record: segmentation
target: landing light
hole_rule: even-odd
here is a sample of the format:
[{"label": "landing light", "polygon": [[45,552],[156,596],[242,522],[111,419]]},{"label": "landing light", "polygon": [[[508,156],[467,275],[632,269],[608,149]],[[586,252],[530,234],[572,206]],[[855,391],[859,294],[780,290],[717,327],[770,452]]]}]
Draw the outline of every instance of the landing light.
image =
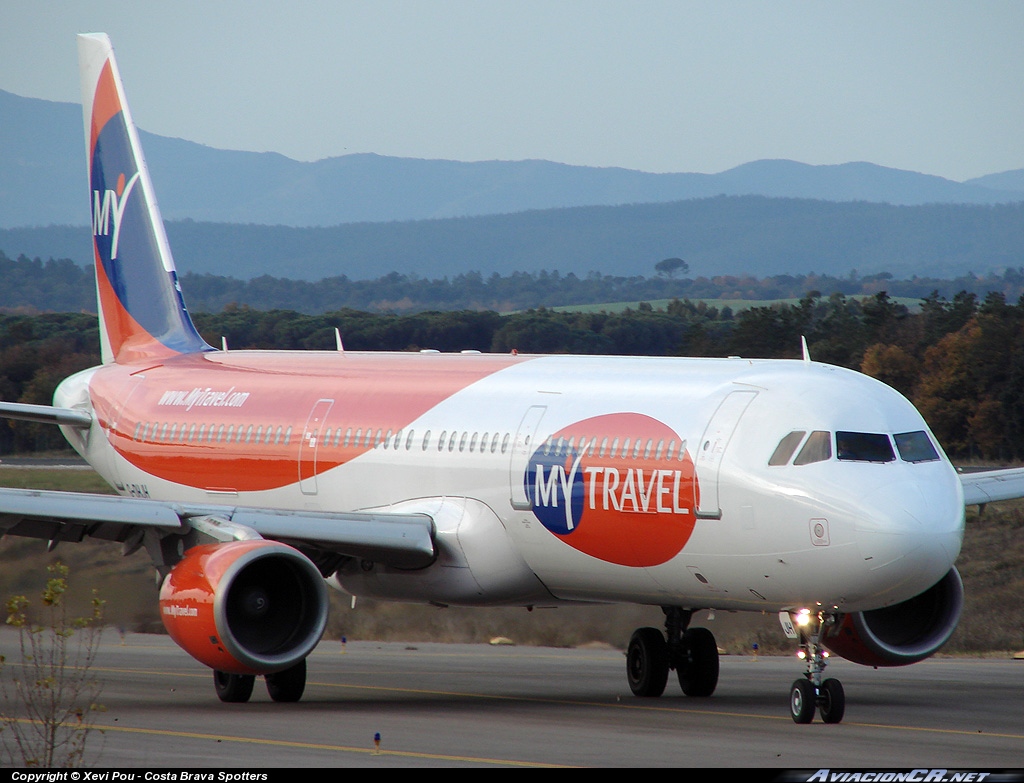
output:
[{"label": "landing light", "polygon": [[802,627],[808,625],[810,622],[810,610],[806,609],[801,609],[797,614],[795,620],[797,625]]}]

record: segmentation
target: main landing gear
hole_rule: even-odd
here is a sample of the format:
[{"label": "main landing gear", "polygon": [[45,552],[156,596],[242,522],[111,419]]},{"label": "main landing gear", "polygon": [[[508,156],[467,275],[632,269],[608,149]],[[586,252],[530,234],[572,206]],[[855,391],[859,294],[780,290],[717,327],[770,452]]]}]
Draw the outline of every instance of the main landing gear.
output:
[{"label": "main landing gear", "polygon": [[659,697],[664,693],[670,669],[675,669],[682,692],[688,696],[707,697],[713,693],[717,685],[719,670],[718,650],[713,634],[705,628],[688,628],[693,611],[677,607],[662,607],[666,616],[664,633],[658,629],[649,627],[637,629],[633,634],[627,650],[627,679],[634,695],[642,697]]},{"label": "main landing gear", "polygon": [[[298,702],[303,694],[306,681],[306,661],[305,659],[288,669],[264,676],[269,696],[276,702]],[[253,691],[256,675],[246,675],[232,674],[215,670],[213,676],[215,689],[220,701],[228,703],[243,703],[248,701]]]},{"label": "main landing gear", "polygon": [[793,683],[790,694],[790,715],[796,723],[804,724],[811,723],[816,709],[820,712],[822,721],[826,723],[840,723],[845,713],[845,694],[841,682],[835,678],[822,679],[823,672],[827,665],[827,652],[820,642],[823,631],[833,622],[834,617],[819,612],[816,616],[806,613],[790,616],[800,644],[799,656],[805,661],[806,669],[804,676]]}]

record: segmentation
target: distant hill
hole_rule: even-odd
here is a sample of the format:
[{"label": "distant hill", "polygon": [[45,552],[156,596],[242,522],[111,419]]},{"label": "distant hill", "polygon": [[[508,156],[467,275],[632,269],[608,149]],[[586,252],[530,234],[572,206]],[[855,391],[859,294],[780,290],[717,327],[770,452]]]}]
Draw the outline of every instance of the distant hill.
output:
[{"label": "distant hill", "polygon": [[[914,205],[933,203],[990,204],[1024,200],[1024,170],[990,175],[966,183],[864,163],[815,166],[785,160],[755,161],[718,174],[679,173],[655,174],[623,169],[572,166],[540,160],[465,162],[411,159],[358,154],[304,163],[277,154],[219,150],[191,142],[140,132],[165,219],[298,226],[331,226],[348,223],[399,221],[486,215],[565,207],[659,203],[724,195],[749,195]],[[89,223],[80,105],[43,101],[0,91],[0,228]]]},{"label": "distant hill", "polygon": [[[834,202],[783,198],[722,197],[657,204],[581,207],[521,212],[513,214],[386,223],[360,223],[318,228],[173,221],[166,227],[179,271],[207,273],[249,279],[264,275],[309,280],[345,275],[353,279],[374,279],[392,271],[432,278],[475,271],[484,274],[552,270],[584,276],[591,272],[621,276],[654,274],[655,263],[674,256],[687,260],[690,276],[808,274],[889,273],[898,278],[954,278],[966,274],[1024,267],[1024,204],[899,206],[862,202]],[[0,230],[0,249],[10,256],[70,258],[82,265],[90,262],[88,228],[54,227]]]}]

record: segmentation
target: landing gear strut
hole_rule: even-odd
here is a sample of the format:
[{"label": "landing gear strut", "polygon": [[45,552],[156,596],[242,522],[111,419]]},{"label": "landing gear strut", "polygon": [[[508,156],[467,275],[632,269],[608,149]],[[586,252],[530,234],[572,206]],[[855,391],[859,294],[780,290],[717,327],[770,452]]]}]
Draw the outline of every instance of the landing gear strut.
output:
[{"label": "landing gear strut", "polygon": [[693,611],[677,607],[664,607],[666,632],[651,627],[637,629],[633,634],[627,650],[627,679],[634,695],[642,697],[660,697],[664,691],[670,669],[675,669],[683,694],[695,697],[707,697],[713,693],[717,684],[719,669],[718,649],[713,634],[705,628],[688,628]]},{"label": "landing gear strut", "polygon": [[827,664],[827,653],[820,641],[823,633],[834,621],[834,616],[819,611],[816,616],[809,613],[791,614],[792,627],[799,639],[800,647],[799,656],[805,661],[806,671],[804,676],[793,683],[790,693],[790,715],[796,723],[806,724],[812,722],[816,708],[824,723],[840,723],[845,713],[845,694],[841,682],[835,678],[821,679]]}]

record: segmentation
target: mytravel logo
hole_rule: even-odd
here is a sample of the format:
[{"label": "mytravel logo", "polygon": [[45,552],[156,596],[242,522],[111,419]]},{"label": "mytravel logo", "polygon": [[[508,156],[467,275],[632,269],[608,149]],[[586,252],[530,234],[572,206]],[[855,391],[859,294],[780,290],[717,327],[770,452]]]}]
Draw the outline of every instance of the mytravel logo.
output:
[{"label": "mytravel logo", "polygon": [[93,222],[92,228],[94,237],[110,237],[110,261],[117,258],[122,221],[128,200],[141,175],[137,171],[131,178],[126,181],[124,174],[119,175],[116,185],[116,189],[93,190],[92,218]]},{"label": "mytravel logo", "polygon": [[578,422],[552,435],[531,455],[524,478],[524,487],[535,517],[549,530],[575,549],[606,561],[629,566],[652,566],[669,560],[683,548],[692,533],[697,489],[692,461],[682,438],[667,425],[647,415],[620,412]]}]

